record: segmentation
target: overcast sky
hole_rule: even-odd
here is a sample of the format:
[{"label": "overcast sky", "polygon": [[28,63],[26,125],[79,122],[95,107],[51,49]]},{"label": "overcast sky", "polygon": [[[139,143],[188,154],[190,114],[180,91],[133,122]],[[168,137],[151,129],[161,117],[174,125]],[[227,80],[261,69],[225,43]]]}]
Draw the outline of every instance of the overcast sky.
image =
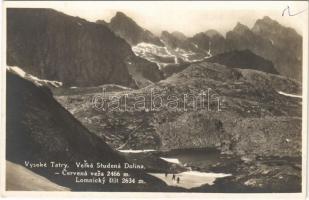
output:
[{"label": "overcast sky", "polygon": [[302,34],[302,29],[306,23],[306,18],[308,14],[308,10],[296,16],[282,16],[282,12],[288,5],[292,14],[308,8],[308,3],[306,2],[226,2],[221,1],[217,2],[209,2],[193,1],[170,2],[166,1],[160,2],[143,2],[139,1],[135,2],[119,2],[114,1],[110,2],[103,2],[99,1],[91,2],[46,2],[4,2],[10,7],[39,7],[52,8],[73,16],[78,16],[87,20],[94,22],[100,18],[108,22],[114,16],[117,11],[122,11],[136,21],[139,25],[159,35],[162,30],[173,31],[180,31],[189,36],[199,32],[205,31],[209,29],[215,29],[224,34],[235,26],[239,22],[244,24],[251,28],[256,20],[266,15],[278,21],[283,25],[295,28],[298,33]]}]

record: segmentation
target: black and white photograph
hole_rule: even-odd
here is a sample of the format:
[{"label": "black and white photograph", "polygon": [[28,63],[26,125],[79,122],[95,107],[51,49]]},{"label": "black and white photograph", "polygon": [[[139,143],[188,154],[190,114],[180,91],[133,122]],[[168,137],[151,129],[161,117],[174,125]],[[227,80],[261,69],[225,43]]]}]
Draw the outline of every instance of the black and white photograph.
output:
[{"label": "black and white photograph", "polygon": [[39,191],[44,192],[94,192],[120,194],[203,194],[239,194],[260,194],[291,193],[303,199],[306,193],[307,119],[308,27],[308,1],[251,2],[171,1],[97,1],[93,2],[77,1],[40,2],[6,1],[3,7],[3,58],[1,76],[1,133],[3,158],[1,168],[3,195],[7,192]]}]

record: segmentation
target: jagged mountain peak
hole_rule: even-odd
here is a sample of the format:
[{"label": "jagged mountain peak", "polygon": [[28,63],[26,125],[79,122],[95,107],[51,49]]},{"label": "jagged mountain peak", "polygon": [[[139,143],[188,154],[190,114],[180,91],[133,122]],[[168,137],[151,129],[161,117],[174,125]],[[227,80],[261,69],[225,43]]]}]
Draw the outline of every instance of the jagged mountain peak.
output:
[{"label": "jagged mountain peak", "polygon": [[276,21],[272,19],[268,16],[264,16],[262,19],[262,20],[267,21]]},{"label": "jagged mountain peak", "polygon": [[209,37],[211,38],[215,36],[219,36],[223,37],[218,31],[213,29],[208,29],[210,30],[205,31],[205,34]]},{"label": "jagged mountain peak", "polygon": [[121,20],[119,19],[124,20],[126,20],[132,22],[138,26],[136,22],[131,18],[126,15],[125,13],[118,11],[117,11],[115,15],[111,20],[111,22],[116,19]]},{"label": "jagged mountain peak", "polygon": [[112,27],[115,24],[120,24],[118,23],[125,24],[132,26],[132,25],[139,29],[143,30],[143,28],[138,25],[134,20],[126,15],[122,12],[117,11],[114,17],[111,19],[110,24]]},{"label": "jagged mountain peak", "polygon": [[290,35],[294,35],[297,37],[301,37],[295,30],[295,29],[281,25],[278,21],[274,20],[267,16],[266,16],[261,19],[258,19],[255,23],[252,29],[252,31],[256,33],[260,33],[261,31],[266,32],[276,32],[280,31],[281,32],[285,32],[285,34],[278,35],[281,36],[286,36],[286,34]]},{"label": "jagged mountain peak", "polygon": [[161,32],[161,36],[167,35],[171,35],[170,34],[169,32],[164,30],[164,31]]},{"label": "jagged mountain peak", "polygon": [[118,17],[116,16],[121,17],[125,17],[129,18],[126,14],[120,11],[117,11],[115,17]]},{"label": "jagged mountain peak", "polygon": [[96,23],[99,24],[104,25],[108,25],[108,23],[104,20],[97,20]]},{"label": "jagged mountain peak", "polygon": [[187,36],[181,32],[177,31],[173,31],[171,34],[175,37],[180,40],[186,40],[187,38]]},{"label": "jagged mountain peak", "polygon": [[268,26],[272,26],[274,28],[278,26],[283,27],[283,26],[279,24],[276,20],[274,20],[267,16],[265,16],[261,19],[256,20],[256,21],[252,29],[253,30],[254,30],[256,26],[264,25],[265,27],[265,25]]},{"label": "jagged mountain peak", "polygon": [[250,31],[250,29],[245,25],[239,22],[237,22],[237,23],[233,30],[235,32],[241,32]]},{"label": "jagged mountain peak", "polygon": [[121,12],[116,12],[116,14],[111,20],[109,24],[109,28],[119,36],[124,39],[132,46],[134,46],[142,42],[155,44],[160,46],[164,46],[163,45],[159,38],[157,37],[152,33],[148,30],[145,29],[136,23],[133,19],[129,17],[125,14]]},{"label": "jagged mountain peak", "polygon": [[274,20],[268,16],[265,16],[261,19],[256,20],[258,21],[269,24],[274,24],[279,25],[279,22],[275,21],[277,20]]}]

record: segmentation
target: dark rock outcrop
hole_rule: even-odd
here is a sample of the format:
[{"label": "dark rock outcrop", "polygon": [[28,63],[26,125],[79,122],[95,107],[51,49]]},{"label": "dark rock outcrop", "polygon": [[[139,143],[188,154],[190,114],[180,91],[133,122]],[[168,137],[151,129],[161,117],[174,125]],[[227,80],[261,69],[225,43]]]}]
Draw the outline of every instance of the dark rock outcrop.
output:
[{"label": "dark rock outcrop", "polygon": [[228,66],[229,67],[245,69],[253,69],[265,72],[274,74],[278,74],[277,70],[274,67],[271,61],[269,61],[261,57],[256,55],[249,50],[243,50],[239,51],[234,51],[216,55],[205,60],[208,62],[217,63]]}]

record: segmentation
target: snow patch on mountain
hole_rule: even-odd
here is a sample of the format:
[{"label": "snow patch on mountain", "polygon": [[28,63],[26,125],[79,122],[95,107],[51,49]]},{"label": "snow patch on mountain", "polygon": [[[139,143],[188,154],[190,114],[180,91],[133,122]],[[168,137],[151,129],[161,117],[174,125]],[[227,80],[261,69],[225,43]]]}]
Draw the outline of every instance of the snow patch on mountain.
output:
[{"label": "snow patch on mountain", "polygon": [[279,94],[286,96],[297,98],[302,98],[302,96],[293,94],[286,93],[281,91],[278,91]]},{"label": "snow patch on mountain", "polygon": [[194,62],[201,61],[210,56],[211,56],[211,52],[210,51],[200,55],[190,50],[186,50],[181,48],[172,49],[165,46],[164,47],[149,43],[142,42],[132,47],[132,49],[136,56],[142,57],[143,58],[149,61],[156,63],[160,69],[161,69],[168,65],[173,64],[178,64],[182,61],[187,62]]},{"label": "snow patch on mountain", "polygon": [[119,152],[126,153],[139,153],[152,152],[157,150],[152,149],[138,150],[134,150],[130,149],[128,150],[118,150]]},{"label": "snow patch on mountain", "polygon": [[48,85],[54,87],[59,87],[63,85],[63,83],[58,81],[54,81],[48,80],[40,79],[32,75],[27,73],[23,70],[20,68],[16,66],[7,66],[7,70],[18,75],[23,78],[24,78],[34,83],[35,85],[39,86]]},{"label": "snow patch on mountain", "polygon": [[181,164],[179,160],[180,159],[174,158],[168,158],[160,157],[161,159],[174,164]]}]

